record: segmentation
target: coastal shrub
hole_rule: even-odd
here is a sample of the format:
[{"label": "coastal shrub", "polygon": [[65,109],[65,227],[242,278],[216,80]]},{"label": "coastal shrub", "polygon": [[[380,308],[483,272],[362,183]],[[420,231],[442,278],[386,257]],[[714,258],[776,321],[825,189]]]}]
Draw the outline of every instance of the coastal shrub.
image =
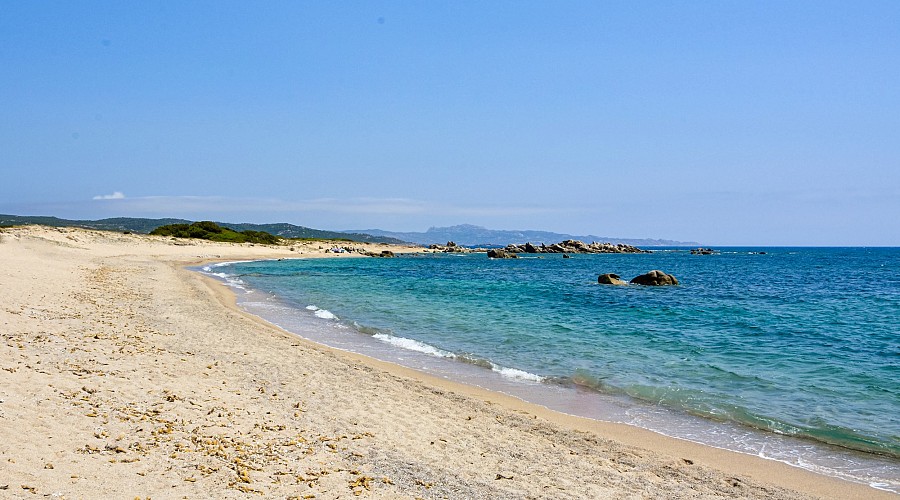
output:
[{"label": "coastal shrub", "polygon": [[158,227],[151,231],[149,234],[153,235],[168,236],[172,236],[181,235],[181,237],[189,237],[187,233],[190,225],[186,224],[171,224]]},{"label": "coastal shrub", "polygon": [[278,237],[269,233],[262,231],[246,230],[239,233],[244,235],[253,240],[253,242],[264,244],[276,244],[279,239]]},{"label": "coastal shrub", "polygon": [[180,223],[160,226],[151,231],[151,235],[169,236],[177,238],[193,238],[221,242],[244,243],[277,244],[281,238],[266,232],[249,230],[238,232],[210,221],[201,221],[188,224]]},{"label": "coastal shrub", "polygon": [[204,231],[211,233],[223,233],[223,228],[217,224],[211,221],[198,221],[190,225],[193,227],[198,228]]},{"label": "coastal shrub", "polygon": [[192,238],[207,239],[211,239],[211,235],[217,234],[215,233],[211,233],[197,226],[191,225],[188,229],[188,237]]}]

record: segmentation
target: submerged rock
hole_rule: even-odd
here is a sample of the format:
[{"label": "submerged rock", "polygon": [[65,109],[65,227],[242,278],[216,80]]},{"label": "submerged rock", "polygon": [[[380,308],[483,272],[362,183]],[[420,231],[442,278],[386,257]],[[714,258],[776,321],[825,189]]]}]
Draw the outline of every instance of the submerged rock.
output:
[{"label": "submerged rock", "polygon": [[674,276],[659,270],[653,270],[645,274],[635,277],[629,282],[633,284],[651,286],[678,285],[678,281]]},{"label": "submerged rock", "polygon": [[627,283],[621,279],[619,275],[613,273],[599,274],[598,281],[599,284],[618,285],[626,285]]}]

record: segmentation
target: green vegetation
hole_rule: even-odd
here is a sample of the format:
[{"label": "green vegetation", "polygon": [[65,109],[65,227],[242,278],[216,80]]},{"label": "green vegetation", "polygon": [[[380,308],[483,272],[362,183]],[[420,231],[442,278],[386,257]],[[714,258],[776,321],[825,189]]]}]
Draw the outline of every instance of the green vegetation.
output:
[{"label": "green vegetation", "polygon": [[178,223],[161,226],[150,232],[151,235],[170,236],[178,238],[195,238],[221,242],[244,243],[277,244],[280,238],[269,233],[261,231],[247,230],[239,232],[229,228],[220,226],[214,222],[208,221],[202,221],[189,224]]},{"label": "green vegetation", "polygon": [[[46,216],[21,216],[0,214],[0,225],[20,225],[35,224],[53,227],[77,227],[90,229],[122,232],[129,231],[143,234],[147,234],[160,226],[180,224],[189,225],[194,221],[182,219],[176,219],[110,218],[98,220],[69,220]],[[390,237],[374,236],[368,234],[348,233],[321,230],[285,223],[265,224],[232,223],[216,222],[220,225],[226,226],[236,232],[253,231],[261,231],[284,238],[295,238],[315,240],[344,240],[357,242],[404,243],[403,241]]]},{"label": "green vegetation", "polygon": [[373,242],[403,244],[404,242],[394,238],[373,236],[368,234],[350,233],[313,229],[301,226],[283,223],[269,224],[259,224],[229,223],[228,226],[237,231],[248,230],[259,230],[268,232],[285,238],[298,239],[325,240],[342,240],[358,242]]},{"label": "green vegetation", "polygon": [[185,223],[191,223],[187,220],[167,218],[163,219],[117,218],[110,218],[98,220],[71,220],[48,216],[21,216],[0,214],[0,224],[17,226],[34,224],[52,227],[74,227],[98,230],[115,231],[129,231],[146,234],[155,228],[166,224]]}]

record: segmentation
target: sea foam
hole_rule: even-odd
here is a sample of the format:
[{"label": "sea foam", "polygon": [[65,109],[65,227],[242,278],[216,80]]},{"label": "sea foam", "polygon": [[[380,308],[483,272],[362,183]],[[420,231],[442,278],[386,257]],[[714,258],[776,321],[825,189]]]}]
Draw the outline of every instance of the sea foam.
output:
[{"label": "sea foam", "polygon": [[308,305],[306,309],[314,312],[314,315],[319,318],[324,319],[333,320],[337,318],[333,313],[325,309],[320,308],[314,305]]},{"label": "sea foam", "polygon": [[456,358],[455,354],[442,350],[425,343],[411,339],[393,336],[382,333],[377,333],[372,337],[397,347],[430,355],[445,358]]},{"label": "sea foam", "polygon": [[522,370],[494,365],[491,370],[504,377],[516,380],[530,381],[539,383],[544,381],[544,377]]}]

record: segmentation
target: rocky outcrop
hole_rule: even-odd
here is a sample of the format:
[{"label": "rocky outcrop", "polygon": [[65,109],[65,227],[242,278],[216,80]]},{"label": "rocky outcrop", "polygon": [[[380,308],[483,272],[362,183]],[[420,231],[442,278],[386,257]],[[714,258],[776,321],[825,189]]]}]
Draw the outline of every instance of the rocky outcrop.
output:
[{"label": "rocky outcrop", "polygon": [[711,255],[717,253],[716,251],[710,248],[701,248],[703,247],[699,248],[691,249],[690,252],[692,255]]},{"label": "rocky outcrop", "polygon": [[517,258],[519,257],[516,254],[503,249],[492,249],[487,252],[487,256],[490,258],[498,259]]},{"label": "rocky outcrop", "polygon": [[370,257],[389,258],[395,257],[395,255],[392,251],[388,250],[384,250],[379,253],[375,252],[368,252],[370,251],[363,252],[363,254]]},{"label": "rocky outcrop", "polygon": [[629,283],[641,285],[652,286],[679,285],[678,281],[674,276],[659,270],[653,270],[645,274],[635,277]]},{"label": "rocky outcrop", "polygon": [[598,284],[619,285],[626,285],[627,283],[621,279],[619,275],[612,273],[607,273],[598,276]]},{"label": "rocky outcrop", "polygon": [[645,250],[629,245],[623,244],[601,243],[594,242],[587,244],[579,240],[565,240],[559,243],[555,243],[548,246],[543,244],[536,246],[530,243],[523,245],[508,245],[505,250],[512,253],[549,253],[572,254],[592,254],[615,253],[650,253],[650,251]]},{"label": "rocky outcrop", "polygon": [[445,253],[471,253],[477,250],[472,249],[457,245],[454,241],[448,241],[446,245],[431,244],[428,248],[436,252]]}]

